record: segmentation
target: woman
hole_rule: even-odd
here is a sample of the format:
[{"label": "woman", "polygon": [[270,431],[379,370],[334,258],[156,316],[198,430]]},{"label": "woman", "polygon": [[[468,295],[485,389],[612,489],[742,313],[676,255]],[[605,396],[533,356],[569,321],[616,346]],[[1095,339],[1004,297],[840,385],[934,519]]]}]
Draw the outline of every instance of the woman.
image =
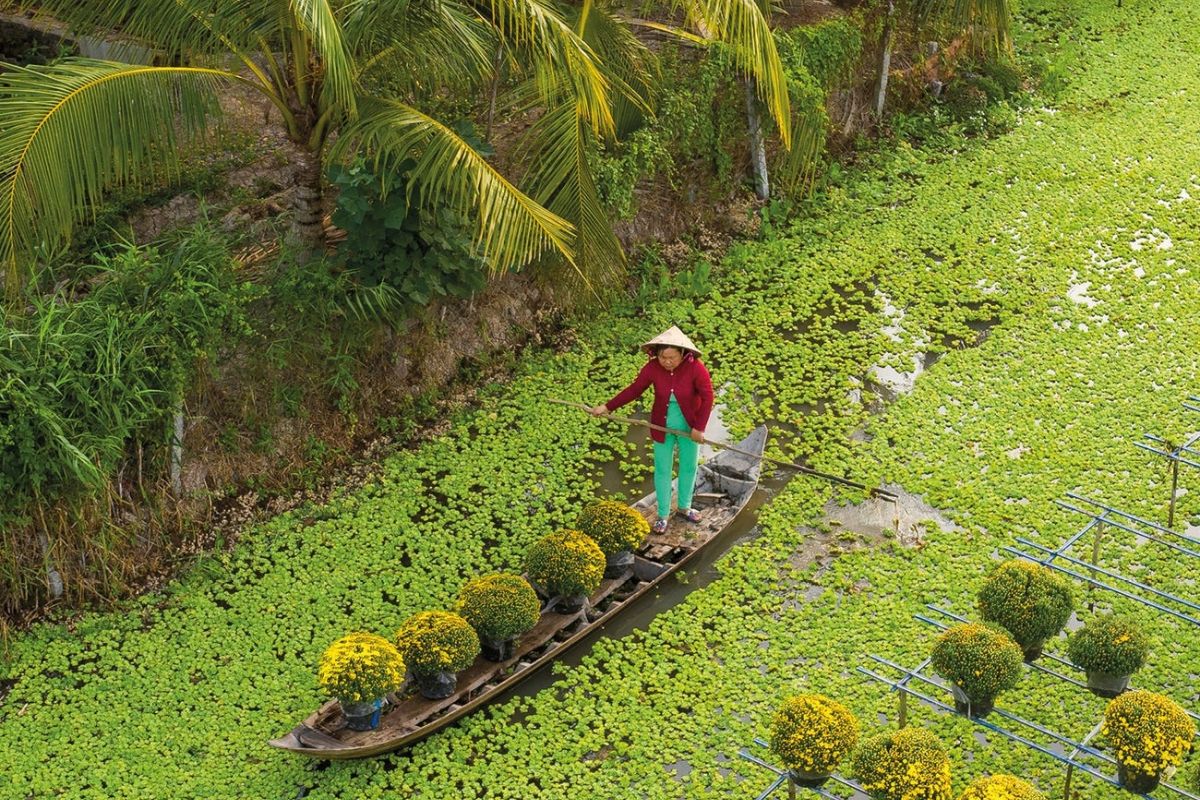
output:
[{"label": "woman", "polygon": [[710,375],[699,359],[699,352],[690,339],[676,325],[643,345],[650,359],[631,384],[606,403],[589,409],[593,415],[602,416],[638,398],[652,385],[655,391],[651,417],[652,425],[691,432],[686,438],[652,429],[654,455],[654,473],[658,518],[653,527],[655,533],[664,533],[667,529],[671,503],[672,470],[675,450],[679,451],[678,507],[684,519],[693,523],[701,521],[700,513],[691,507],[698,459],[699,444],[704,442],[704,433],[713,405],[713,393]]}]

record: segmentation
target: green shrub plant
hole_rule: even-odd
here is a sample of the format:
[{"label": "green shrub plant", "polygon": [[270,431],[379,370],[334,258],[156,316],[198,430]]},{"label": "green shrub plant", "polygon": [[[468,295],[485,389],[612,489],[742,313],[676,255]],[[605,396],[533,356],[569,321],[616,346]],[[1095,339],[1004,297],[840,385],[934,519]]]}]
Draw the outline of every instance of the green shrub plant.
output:
[{"label": "green shrub plant", "polygon": [[932,650],[932,664],[938,673],[958,686],[975,703],[988,707],[996,696],[1016,685],[1022,670],[1023,654],[1021,649],[1005,631],[976,623],[969,623],[952,626],[939,637]]},{"label": "green shrub plant", "polygon": [[874,800],[951,800],[951,765],[944,746],[934,734],[924,729],[910,726],[897,731],[877,734],[864,740],[855,751],[852,762],[853,775]]},{"label": "green shrub plant", "polygon": [[1111,614],[1101,614],[1088,621],[1068,638],[1068,654],[1072,662],[1089,673],[1100,673],[1106,675],[1130,675],[1141,669],[1151,648],[1149,638],[1137,623]]},{"label": "green shrub plant", "polygon": [[995,623],[1007,630],[1030,658],[1036,657],[1044,641],[1060,632],[1071,615],[1074,604],[1074,596],[1069,581],[1045,566],[1020,559],[1014,559],[998,564],[985,580],[978,594],[979,609],[984,620]]}]

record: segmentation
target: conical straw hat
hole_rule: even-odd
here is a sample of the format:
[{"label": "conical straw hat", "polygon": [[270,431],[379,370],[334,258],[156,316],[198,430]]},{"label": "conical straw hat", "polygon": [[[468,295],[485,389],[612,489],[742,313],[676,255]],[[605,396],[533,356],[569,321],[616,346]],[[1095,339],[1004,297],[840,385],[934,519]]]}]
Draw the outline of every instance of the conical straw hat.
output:
[{"label": "conical straw hat", "polygon": [[654,347],[664,345],[675,347],[690,351],[698,356],[700,352],[693,342],[676,326],[672,326],[662,333],[645,343],[642,348],[649,350]]}]

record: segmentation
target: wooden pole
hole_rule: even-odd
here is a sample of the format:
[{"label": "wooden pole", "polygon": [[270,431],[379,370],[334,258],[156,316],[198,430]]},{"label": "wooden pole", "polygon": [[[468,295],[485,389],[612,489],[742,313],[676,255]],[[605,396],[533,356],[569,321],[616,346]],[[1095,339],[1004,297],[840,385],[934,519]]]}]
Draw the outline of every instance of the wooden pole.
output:
[{"label": "wooden pole", "polygon": [[1169,510],[1167,527],[1173,529],[1176,502],[1178,485],[1178,478],[1179,466],[1178,455],[1177,451],[1171,463],[1172,467],[1172,475],[1171,492],[1169,504]]},{"label": "wooden pole", "polygon": [[[707,440],[703,442],[717,448],[731,451],[751,458],[764,460],[780,466],[796,470],[802,473],[825,479],[835,483],[867,491],[870,495],[891,502],[896,502],[897,498],[895,494],[883,489],[874,488],[837,476],[815,470],[792,462],[788,462],[743,450],[728,444]],[[649,422],[632,418],[615,416],[610,413],[600,417],[607,420],[643,427],[669,434],[690,438],[692,432],[673,429],[655,425]],[[550,398],[550,402],[591,412],[590,407],[581,403]]]}]

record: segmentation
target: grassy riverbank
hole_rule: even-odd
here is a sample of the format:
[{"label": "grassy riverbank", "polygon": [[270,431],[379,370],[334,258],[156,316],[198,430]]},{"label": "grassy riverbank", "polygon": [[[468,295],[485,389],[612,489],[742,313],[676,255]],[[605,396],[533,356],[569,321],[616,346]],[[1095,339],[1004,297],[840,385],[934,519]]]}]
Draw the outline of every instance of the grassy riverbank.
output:
[{"label": "grassy riverbank", "polygon": [[[1023,10],[1022,43],[1039,42],[1062,89],[1022,114],[1014,131],[990,141],[931,140],[926,148],[902,145],[824,196],[811,217],[772,240],[736,246],[703,299],[680,298],[590,323],[566,353],[531,355],[512,383],[492,392],[438,440],[387,460],[372,486],[320,508],[301,509],[247,534],[235,553],[208,560],[164,593],[142,598],[122,613],[89,614],[69,625],[42,625],[13,641],[13,661],[0,666],[0,797],[297,797],[697,798],[754,796],[768,776],[735,758],[784,695],[805,688],[842,698],[871,726],[894,722],[894,697],[853,672],[869,653],[915,663],[934,638],[912,615],[933,601],[970,615],[971,595],[1001,546],[1020,534],[1052,542],[1083,524],[1051,503],[1073,488],[1162,520],[1167,493],[1164,469],[1129,442],[1148,431],[1175,438],[1195,426],[1178,404],[1197,386],[1200,294],[1194,278],[1200,152],[1191,140],[1200,124],[1200,9],[1187,0],[1131,1],[1119,9],[1083,0],[1028,0]],[[762,510],[760,537],[722,560],[723,576],[631,638],[603,643],[551,690],[482,713],[405,754],[324,768],[276,753],[265,745],[320,701],[313,674],[318,654],[332,638],[355,627],[390,634],[408,613],[447,603],[463,579],[486,569],[517,566],[528,542],[570,519],[596,486],[599,463],[628,455],[621,431],[543,402],[548,395],[598,401],[635,371],[630,345],[675,320],[702,342],[726,398],[735,435],[762,418],[778,421],[777,452],[810,458],[814,466],[898,483],[948,512],[965,532],[928,534],[924,548],[850,547],[820,574],[790,561],[828,488],[796,478]],[[969,722],[916,711],[953,748],[956,790],[985,771],[1010,770],[1053,792],[1061,774],[1052,761],[978,732]],[[1194,708],[1200,649],[1192,632],[1128,608],[1148,622],[1158,644],[1140,682]],[[1104,702],[1030,674],[1000,705],[1080,737],[1098,721]],[[857,379],[889,352],[947,350],[907,395],[874,419],[850,394]],[[1114,547],[1110,558],[1168,591],[1195,594],[1183,567],[1156,550]],[[1117,797],[1116,791],[1082,778],[1085,797]],[[971,324],[996,321],[978,347]],[[871,440],[855,445],[848,434],[865,422]],[[878,331],[898,323],[903,346]]]}]

